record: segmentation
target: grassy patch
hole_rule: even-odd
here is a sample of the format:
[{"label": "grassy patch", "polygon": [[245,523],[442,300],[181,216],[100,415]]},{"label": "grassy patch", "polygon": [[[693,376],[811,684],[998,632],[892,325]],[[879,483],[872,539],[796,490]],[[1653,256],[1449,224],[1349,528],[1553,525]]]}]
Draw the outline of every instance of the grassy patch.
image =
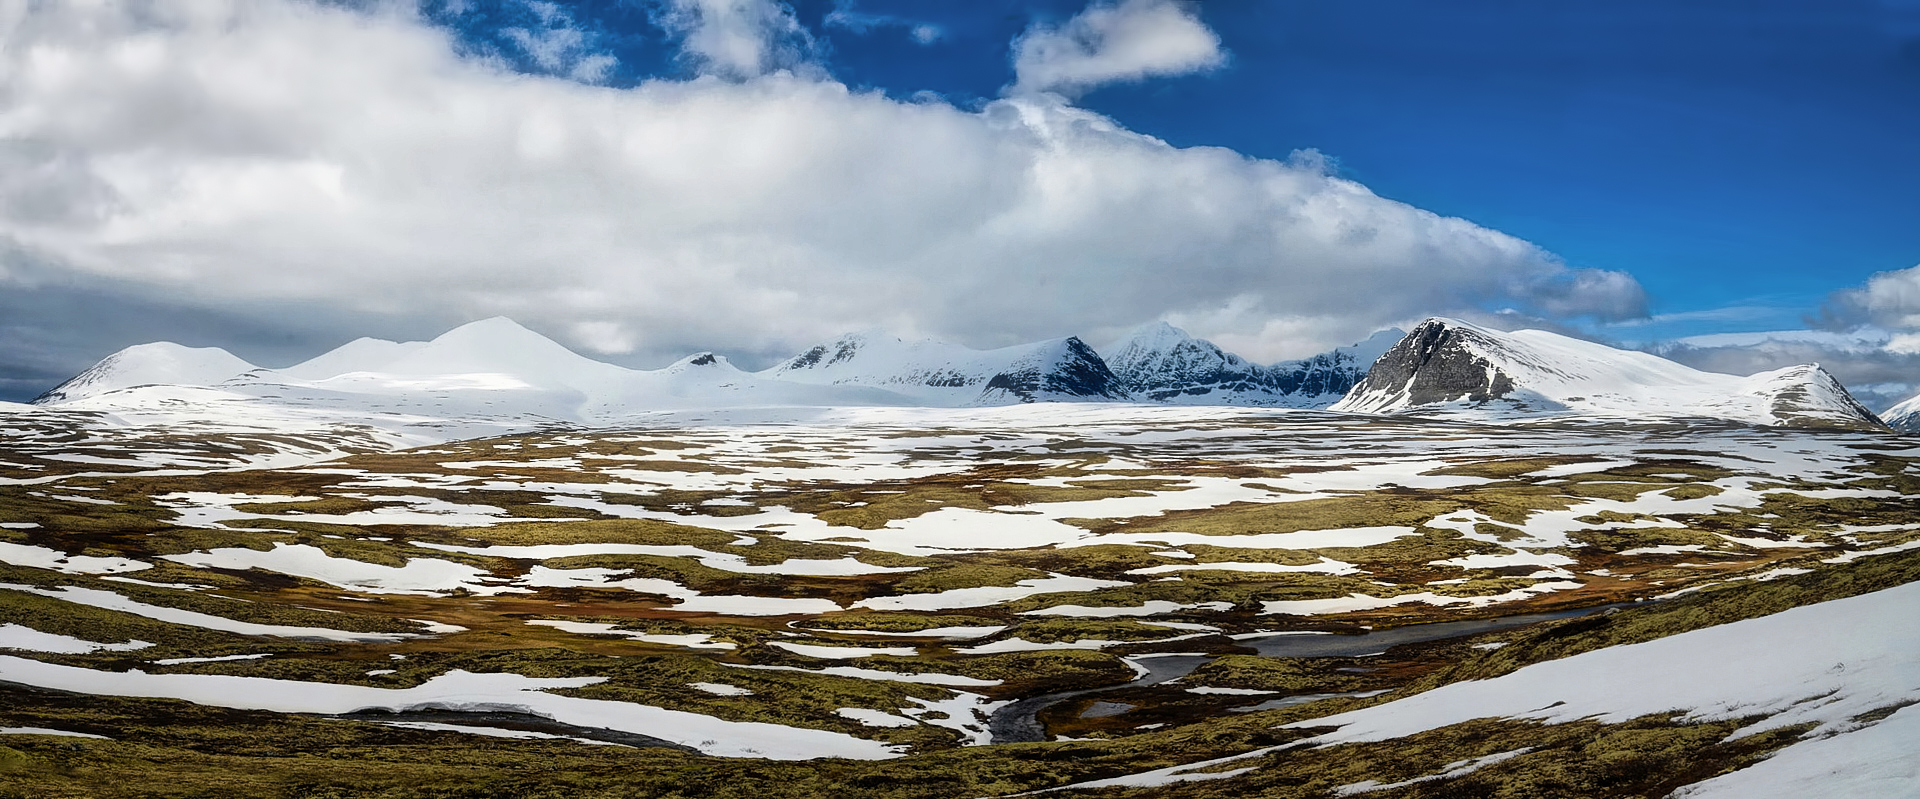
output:
[{"label": "grassy patch", "polygon": [[962,588],[1014,586],[1024,580],[1047,578],[1047,574],[1037,570],[1013,566],[968,563],[937,567],[912,574],[893,583],[889,590],[898,593],[933,593]]}]

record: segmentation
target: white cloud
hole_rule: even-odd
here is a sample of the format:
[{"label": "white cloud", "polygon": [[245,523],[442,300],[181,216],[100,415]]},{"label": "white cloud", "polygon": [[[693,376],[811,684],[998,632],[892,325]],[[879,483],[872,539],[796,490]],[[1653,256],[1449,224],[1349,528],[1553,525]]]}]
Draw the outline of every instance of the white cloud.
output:
[{"label": "white cloud", "polygon": [[1645,347],[1647,351],[1707,371],[1744,375],[1805,363],[1818,363],[1836,376],[1859,401],[1878,412],[1920,392],[1920,334],[1893,334],[1885,330],[1868,327],[1846,332],[1819,330],[1784,330],[1690,336]]},{"label": "white cloud", "polygon": [[893,15],[869,13],[858,10],[855,0],[836,0],[833,10],[825,15],[822,22],[824,26],[842,28],[856,33],[865,34],[878,29],[903,28],[911,39],[921,45],[929,45],[939,40],[945,33],[939,26]]},{"label": "white cloud", "polygon": [[570,325],[571,338],[583,348],[596,353],[607,354],[621,354],[632,352],[638,344],[637,336],[630,326],[620,322],[606,321],[581,321]]},{"label": "white cloud", "polygon": [[1913,330],[1920,329],[1920,265],[1905,269],[1878,273],[1872,276],[1864,286],[1837,292],[1830,298],[1823,310],[1828,322],[1840,327],[1873,324],[1891,328]]},{"label": "white cloud", "polygon": [[[458,56],[447,35],[409,15],[276,0],[156,0],[149,4],[12,4],[0,24],[0,282],[30,256],[45,284],[113,285],[215,313],[306,304],[315,318],[469,318],[504,313],[603,353],[635,348],[635,364],[656,365],[698,348],[776,356],[849,329],[878,326],[987,346],[1129,325],[1170,314],[1204,320],[1196,335],[1235,335],[1253,358],[1278,358],[1359,339],[1381,325],[1500,302],[1563,315],[1633,313],[1637,286],[1624,275],[1571,270],[1540,249],[1507,235],[1379,197],[1313,163],[1265,161],[1220,148],[1177,149],[1048,95],[1013,96],[974,110],[855,91],[816,74],[760,73],[796,34],[781,6],[688,0],[687,48],[736,80],[649,81],[626,91],[515,73]],[[12,320],[87,336],[66,317]]]},{"label": "white cloud", "polygon": [[1099,0],[1060,26],[1037,25],[1026,32],[1014,44],[1015,84],[1012,93],[1051,91],[1071,95],[1105,84],[1184,74],[1216,68],[1226,60],[1218,36],[1198,19],[1195,6],[1173,0]]},{"label": "white cloud", "polygon": [[[618,63],[613,56],[594,48],[596,37],[593,32],[578,24],[569,10],[555,3],[544,0],[521,0],[521,4],[535,19],[536,25],[532,27],[512,27],[501,29],[500,34],[540,71],[586,83],[602,82]],[[466,7],[442,6],[442,12],[457,16],[466,12]]]},{"label": "white cloud", "polygon": [[683,52],[705,74],[738,79],[750,78],[780,69],[792,69],[807,63],[814,46],[813,40],[786,5],[772,0],[666,0],[666,12],[657,17],[659,24],[681,37]]},{"label": "white cloud", "polygon": [[1884,347],[1889,352],[1904,355],[1920,355],[1920,333],[1908,332],[1891,336]]}]

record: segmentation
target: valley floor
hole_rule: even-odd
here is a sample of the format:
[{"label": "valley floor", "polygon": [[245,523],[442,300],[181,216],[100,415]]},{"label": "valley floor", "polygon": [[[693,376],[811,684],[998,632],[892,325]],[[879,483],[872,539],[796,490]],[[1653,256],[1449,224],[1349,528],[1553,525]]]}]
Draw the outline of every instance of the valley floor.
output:
[{"label": "valley floor", "polygon": [[1718,423],[1480,425],[1296,411],[1108,405],[1041,405],[987,409],[753,409],[660,414],[618,431],[559,426],[394,450],[396,438],[339,420],[275,429],[30,409],[0,419],[0,796],[992,796],[1053,788],[1066,795],[1425,796],[1909,796],[1920,782],[1905,759],[1878,755],[1908,738],[1920,692],[1920,642],[1903,621],[1920,608],[1920,445],[1896,435],[1770,429]]}]

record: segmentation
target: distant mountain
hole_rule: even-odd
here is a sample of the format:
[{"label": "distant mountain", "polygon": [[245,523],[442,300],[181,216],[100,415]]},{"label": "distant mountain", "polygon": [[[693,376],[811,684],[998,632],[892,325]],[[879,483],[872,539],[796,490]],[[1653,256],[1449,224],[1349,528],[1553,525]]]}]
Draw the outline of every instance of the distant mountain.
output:
[{"label": "distant mountain", "polygon": [[194,348],[168,342],[157,342],[126,347],[33,400],[36,405],[76,400],[112,391],[145,385],[213,385],[258,367],[218,347]]},{"label": "distant mountain", "polygon": [[1175,404],[1236,405],[1305,408],[1323,408],[1339,400],[1365,375],[1372,362],[1404,334],[1398,330],[1383,331],[1353,347],[1340,348],[1305,359],[1266,365],[1255,364],[1164,322],[1155,322],[1135,329],[1104,349],[1108,362],[1121,387],[1138,398]]},{"label": "distant mountain", "polygon": [[[1308,359],[1258,365],[1164,323],[1139,327],[1110,347],[1111,361],[1075,337],[982,351],[930,340],[909,341],[873,333],[845,335],[758,373],[744,372],[714,353],[697,353],[659,370],[633,370],[588,358],[503,317],[466,324],[425,343],[361,339],[283,370],[260,368],[217,348],[191,348],[165,342],[126,348],[37,399],[37,404],[163,419],[165,413],[192,415],[197,407],[273,430],[291,414],[388,430],[433,429],[441,438],[459,430],[572,424],[603,426],[664,410],[777,406],[967,406],[1043,402],[1135,401],[1155,403],[1320,408],[1349,412],[1442,414],[1480,420],[1566,415],[1624,418],[1706,417],[1769,425],[1863,429],[1886,429],[1824,370],[1810,364],[1744,377],[1701,372],[1647,353],[1619,350],[1542,331],[1499,332],[1448,319],[1431,319],[1395,342],[1391,332]],[[1920,426],[1919,399],[1889,413],[1905,430]]]},{"label": "distant mountain", "polygon": [[1614,417],[1707,417],[1764,425],[1853,429],[1885,429],[1877,418],[1852,398],[1841,384],[1817,365],[1802,365],[1744,377],[1703,372],[1645,353],[1621,350],[1539,330],[1500,332],[1455,320],[1434,318],[1422,323],[1383,355],[1359,384],[1330,410],[1369,413],[1438,413],[1483,419],[1567,414]]},{"label": "distant mountain", "polygon": [[1077,338],[1064,338],[991,350],[977,350],[928,339],[908,341],[878,333],[854,333],[809,349],[758,375],[770,380],[817,385],[867,386],[901,393],[927,405],[999,404],[1041,401],[1110,401],[1130,398],[1099,355]]},{"label": "distant mountain", "polygon": [[259,368],[219,350],[197,350],[164,343],[130,347],[35,401],[40,405],[103,412],[161,423],[173,418],[203,418],[259,430],[328,425],[383,430],[406,441],[444,440],[555,425],[607,425],[663,410],[766,406],[915,405],[904,395],[861,386],[814,386],[764,380],[734,367],[720,356],[701,352],[657,371],[633,370],[587,358],[506,318],[493,318],[464,325],[426,342],[394,342],[363,338],[284,370]]},{"label": "distant mountain", "polygon": [[1920,434],[1920,395],[1916,395],[1893,406],[1879,416],[1890,427],[1900,432]]},{"label": "distant mountain", "polygon": [[414,350],[427,346],[428,342],[399,342],[363,337],[302,363],[276,370],[280,374],[302,379],[318,380],[358,371],[372,372],[378,371]]},{"label": "distant mountain", "polygon": [[977,403],[982,404],[998,404],[1005,402],[1120,400],[1130,399],[1100,355],[1074,336],[1030,345],[1027,352],[990,378]]}]

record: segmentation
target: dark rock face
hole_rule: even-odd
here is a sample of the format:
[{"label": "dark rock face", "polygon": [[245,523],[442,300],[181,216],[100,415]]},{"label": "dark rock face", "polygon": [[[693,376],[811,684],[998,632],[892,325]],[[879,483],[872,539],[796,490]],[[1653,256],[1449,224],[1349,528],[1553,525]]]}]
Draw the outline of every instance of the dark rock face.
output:
[{"label": "dark rock face", "polygon": [[1256,364],[1224,362],[1208,371],[1188,371],[1177,374],[1134,374],[1121,381],[1124,387],[1140,396],[1162,402],[1181,396],[1200,396],[1215,392],[1230,393],[1254,393],[1293,396],[1339,396],[1351,389],[1366,374],[1366,367],[1341,354],[1325,353],[1304,360],[1265,367]]},{"label": "dark rock face", "polygon": [[1128,398],[1127,393],[1101,357],[1077,337],[1064,340],[1064,352],[1057,358],[1024,363],[990,377],[985,388],[986,392],[1003,391],[1023,402],[1034,402],[1052,396],[1116,399]]},{"label": "dark rock face", "polygon": [[[1884,420],[1856,400],[1836,378],[1817,365],[1811,367],[1806,383],[1785,389],[1774,397],[1774,414],[1787,426],[1883,432],[1889,429],[1915,433],[1914,427],[1902,427],[1901,422]],[[1815,397],[1816,393],[1824,393],[1840,404],[1839,415]],[[1905,422],[1910,425],[1920,420],[1909,417]]]},{"label": "dark rock face", "polygon": [[1370,364],[1359,362],[1344,352],[1319,354],[1299,361],[1273,365],[1265,370],[1267,388],[1275,393],[1298,395],[1344,395],[1368,374]]},{"label": "dark rock face", "polygon": [[795,357],[786,364],[786,369],[800,369],[823,365],[830,365],[850,360],[857,354],[860,348],[860,342],[856,337],[848,336],[834,343],[831,350],[828,345],[818,345]]},{"label": "dark rock face", "polygon": [[1295,361],[1283,362],[1268,366],[1252,363],[1205,340],[1192,338],[1165,323],[1157,328],[1143,328],[1135,339],[1108,352],[1108,362],[1121,387],[1141,399],[1166,402],[1189,397],[1218,396],[1220,402],[1259,405],[1292,405],[1317,397],[1341,397],[1363,377],[1369,364],[1361,361],[1350,351],[1338,350]]},{"label": "dark rock face", "polygon": [[1353,396],[1405,396],[1411,405],[1422,405],[1466,399],[1476,403],[1505,397],[1516,389],[1513,380],[1490,361],[1474,353],[1468,345],[1474,336],[1474,332],[1450,326],[1438,320],[1430,320],[1421,324],[1382,356],[1354,389]]},{"label": "dark rock face", "polygon": [[1906,412],[1903,407],[1905,403],[1890,410],[1881,418],[1887,426],[1896,431],[1909,434],[1920,434],[1920,413]]}]

